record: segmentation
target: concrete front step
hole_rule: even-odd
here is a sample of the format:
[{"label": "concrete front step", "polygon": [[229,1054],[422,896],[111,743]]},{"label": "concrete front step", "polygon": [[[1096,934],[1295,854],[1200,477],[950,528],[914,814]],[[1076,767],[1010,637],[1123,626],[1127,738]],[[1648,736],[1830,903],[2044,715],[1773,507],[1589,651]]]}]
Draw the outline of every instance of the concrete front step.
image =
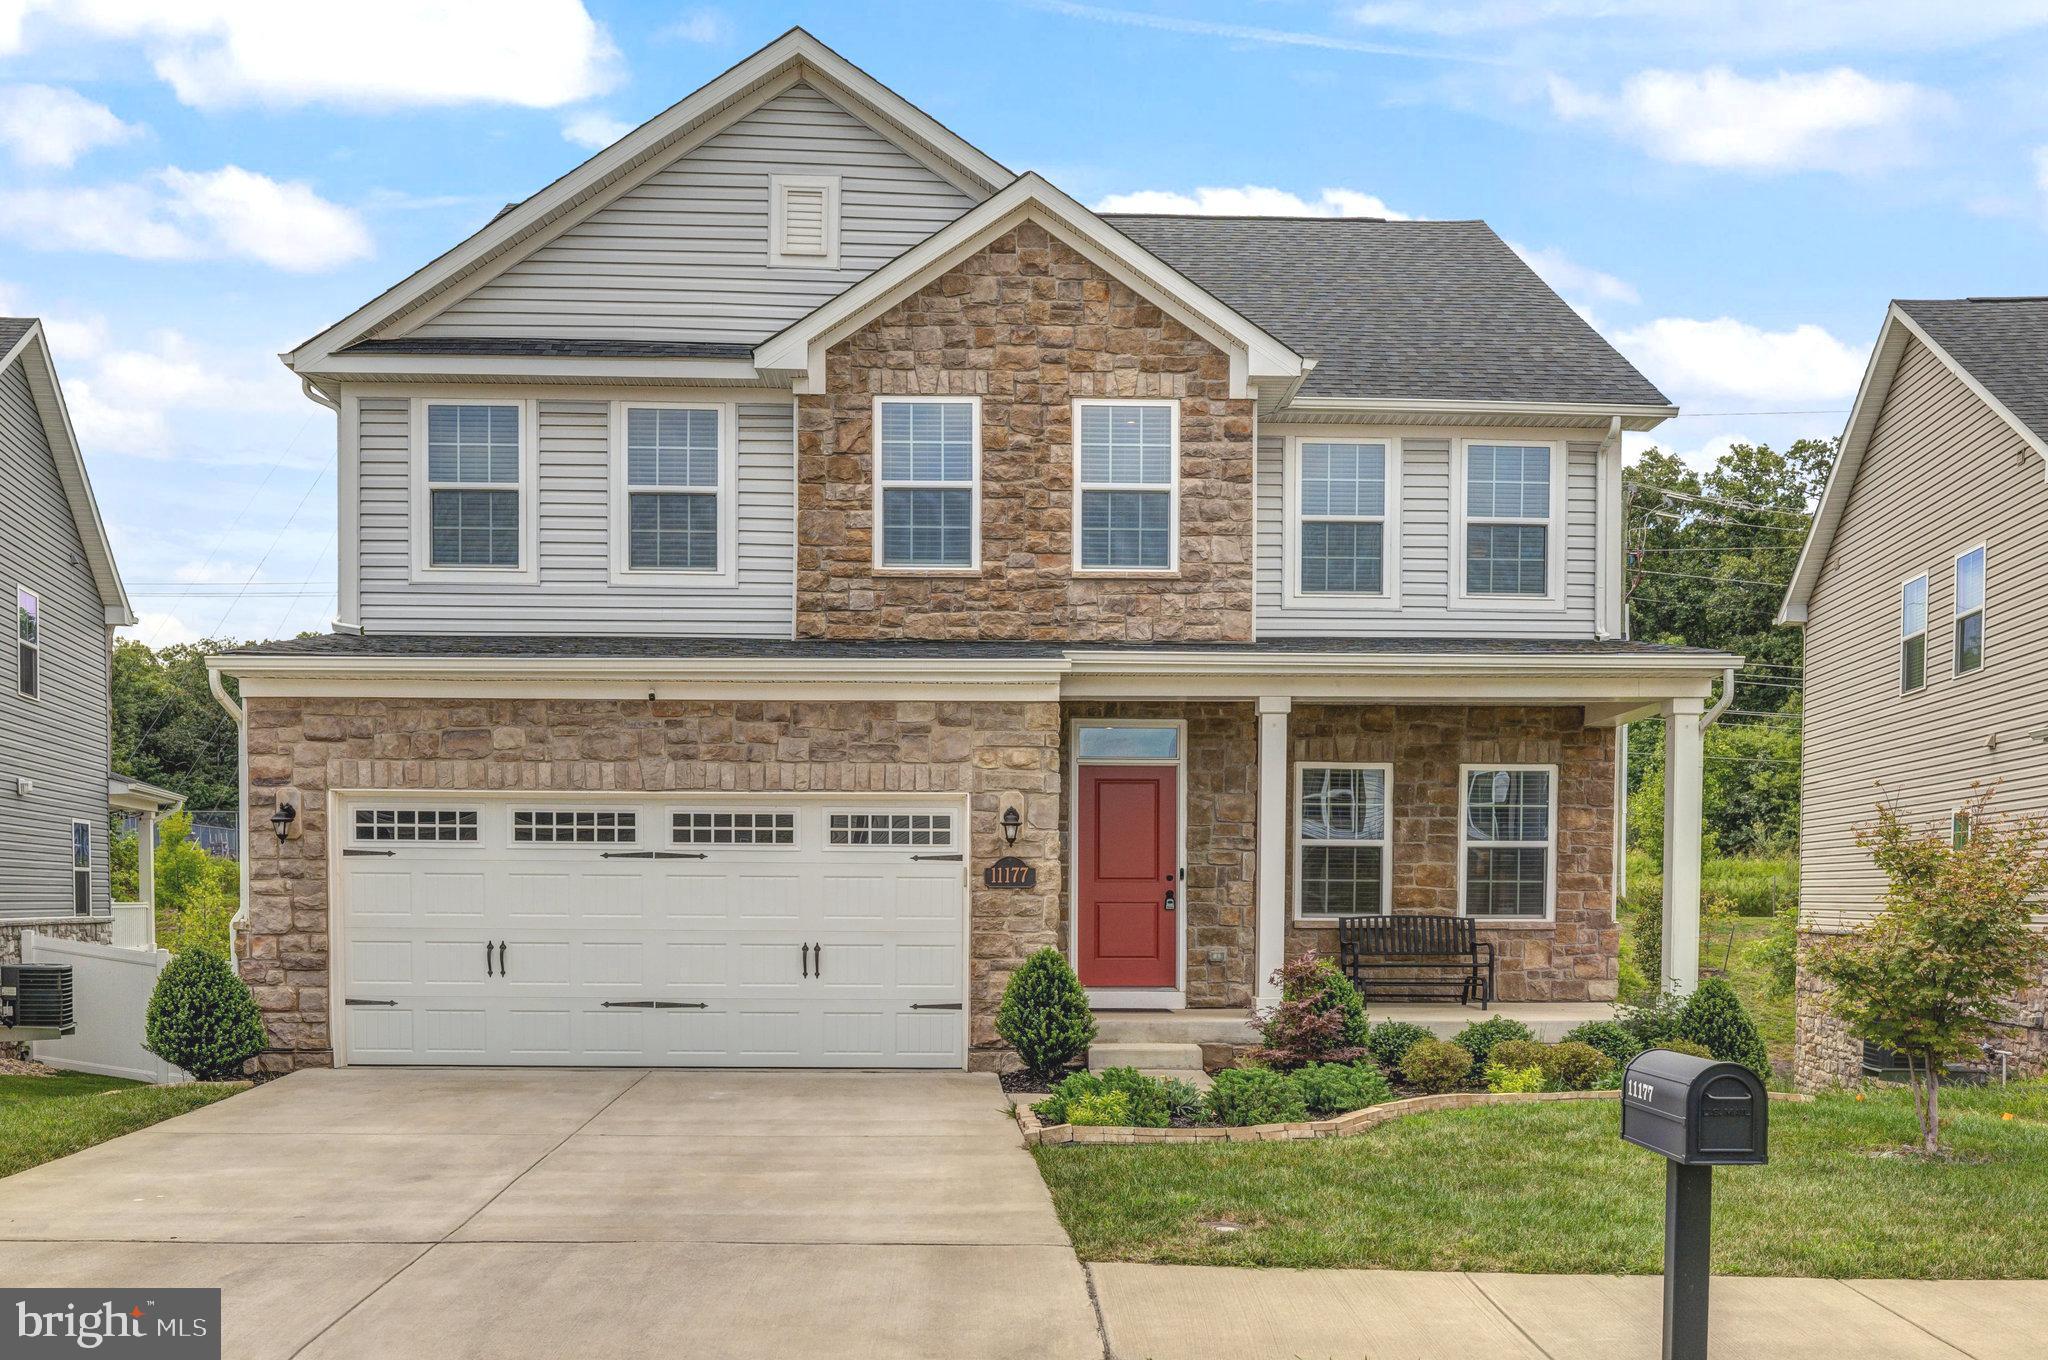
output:
[{"label": "concrete front step", "polygon": [[1200,1072],[1203,1067],[1201,1046],[1195,1043],[1167,1043],[1099,1042],[1091,1046],[1087,1057],[1090,1071],[1098,1071],[1111,1067],[1129,1067],[1151,1072]]},{"label": "concrete front step", "polygon": [[1096,1012],[1098,1044],[1249,1044],[1258,1042],[1259,1034],[1246,1010],[1184,1010],[1168,1011]]}]

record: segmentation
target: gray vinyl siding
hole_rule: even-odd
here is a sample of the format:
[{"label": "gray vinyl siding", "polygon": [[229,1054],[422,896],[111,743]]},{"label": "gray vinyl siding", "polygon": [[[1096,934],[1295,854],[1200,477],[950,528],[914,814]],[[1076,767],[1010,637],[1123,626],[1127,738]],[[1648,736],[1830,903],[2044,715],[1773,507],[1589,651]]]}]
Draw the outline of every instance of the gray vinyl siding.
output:
[{"label": "gray vinyl siding", "polygon": [[[413,329],[418,336],[480,335],[758,342],[787,326],[966,211],[976,201],[811,86],[798,85],[777,95],[551,242]],[[839,269],[769,268],[769,176],[780,174],[837,174],[842,178]]]},{"label": "gray vinyl siding", "polygon": [[[109,911],[107,863],[109,740],[109,657],[104,609],[22,366],[17,361],[0,374],[0,540],[0,591],[7,621],[0,651],[0,920],[72,914],[72,821],[84,819],[93,825],[93,912]],[[15,591],[23,586],[38,594],[41,638],[39,699],[20,697],[14,619]],[[34,792],[18,796],[16,780],[31,779]]]},{"label": "gray vinyl siding", "polygon": [[794,458],[792,405],[789,398],[737,404],[737,577],[734,586],[611,583],[609,398],[584,398],[542,398],[538,403],[538,505],[522,507],[522,514],[538,514],[538,583],[447,583],[411,580],[410,409],[405,397],[364,397],[359,408],[360,621],[367,632],[484,633],[531,632],[788,637],[794,626]]},{"label": "gray vinyl siding", "polygon": [[[2034,735],[2048,729],[2048,539],[2048,489],[2042,459],[1923,346],[1912,341],[1894,379],[1809,605],[1805,637],[1805,695],[1802,824],[1802,919],[1813,928],[1842,928],[1866,921],[1881,908],[1884,879],[1855,841],[1855,829],[1872,821],[1879,800],[1892,801],[1914,824],[1946,826],[1951,809],[1969,800],[1974,785],[1996,788],[1995,809],[2006,814],[2048,815],[2048,748]],[[1953,675],[1954,554],[1986,542],[1985,664],[1964,678]],[[1909,696],[1899,693],[1898,652],[1901,583],[1924,570],[1929,576],[1927,685]]]},{"label": "gray vinyl siding", "polygon": [[1595,630],[1598,565],[1598,441],[1568,442],[1563,531],[1563,608],[1489,609],[1454,603],[1452,440],[1443,434],[1400,438],[1399,608],[1366,609],[1335,602],[1288,606],[1285,594],[1286,544],[1284,466],[1286,435],[1267,431],[1259,437],[1256,623],[1259,636],[1460,636],[1591,636]]}]

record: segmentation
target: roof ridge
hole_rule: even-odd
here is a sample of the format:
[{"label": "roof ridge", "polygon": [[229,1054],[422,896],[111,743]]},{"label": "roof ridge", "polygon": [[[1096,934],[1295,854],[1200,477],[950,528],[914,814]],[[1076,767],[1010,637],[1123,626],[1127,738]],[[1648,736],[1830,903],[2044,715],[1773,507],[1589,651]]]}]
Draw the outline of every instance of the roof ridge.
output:
[{"label": "roof ridge", "polygon": [[1436,225],[1487,225],[1481,218],[1459,219],[1313,214],[1232,214],[1116,211],[1098,211],[1098,216],[1108,219],[1119,218],[1171,219],[1189,221],[1260,221],[1340,224],[1353,223]]}]

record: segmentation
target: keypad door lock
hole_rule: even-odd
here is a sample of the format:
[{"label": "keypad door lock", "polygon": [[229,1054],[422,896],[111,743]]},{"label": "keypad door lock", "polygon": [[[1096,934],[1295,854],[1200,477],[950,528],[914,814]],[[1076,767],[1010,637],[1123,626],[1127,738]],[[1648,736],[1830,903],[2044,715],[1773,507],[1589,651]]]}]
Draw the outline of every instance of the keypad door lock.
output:
[{"label": "keypad door lock", "polygon": [[1176,896],[1174,890],[1168,889],[1165,894],[1164,903],[1164,910],[1170,913],[1176,911]]}]

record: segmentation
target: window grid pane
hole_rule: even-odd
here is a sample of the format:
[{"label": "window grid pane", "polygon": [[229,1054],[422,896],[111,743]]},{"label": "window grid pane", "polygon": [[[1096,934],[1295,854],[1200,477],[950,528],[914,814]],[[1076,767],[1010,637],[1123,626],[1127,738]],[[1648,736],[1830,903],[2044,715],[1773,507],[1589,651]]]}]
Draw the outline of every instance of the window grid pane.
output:
[{"label": "window grid pane", "polygon": [[476,842],[478,838],[478,814],[476,810],[388,808],[365,808],[356,810],[354,817],[354,836],[356,840],[415,842]]},{"label": "window grid pane", "polygon": [[972,565],[973,523],[973,494],[970,490],[930,489],[885,489],[883,493],[883,565],[967,567]]},{"label": "window grid pane", "polygon": [[1384,848],[1377,846],[1314,844],[1304,846],[1302,858],[1301,911],[1304,916],[1376,914],[1383,910]]},{"label": "window grid pane", "polygon": [[949,814],[903,813],[835,813],[828,814],[828,840],[831,845],[877,847],[914,846],[950,847],[952,843],[952,820]]},{"label": "window grid pane", "polygon": [[1550,774],[1545,771],[1485,770],[1468,772],[1466,839],[1475,842],[1547,842],[1549,838]]},{"label": "window grid pane", "polygon": [[1145,485],[1169,486],[1172,480],[1172,409],[1165,404],[1112,404],[1081,407],[1079,443],[1081,480],[1086,484]]},{"label": "window grid pane", "polygon": [[518,567],[520,558],[519,531],[519,494],[514,491],[468,491],[435,490],[430,494],[431,536],[430,559],[433,566]]},{"label": "window grid pane", "polygon": [[886,402],[881,403],[880,462],[883,482],[971,483],[973,479],[973,407],[963,402]]},{"label": "window grid pane", "polygon": [[556,844],[631,844],[637,840],[637,814],[629,812],[542,809],[538,810],[516,810],[513,815],[513,839],[515,843]]},{"label": "window grid pane", "polygon": [[1546,913],[1545,906],[1549,851],[1544,848],[1467,847],[1466,914],[1493,917],[1543,917]]},{"label": "window grid pane", "polygon": [[629,408],[627,412],[627,481],[629,486],[716,488],[719,482],[719,431],[717,411],[697,409]]},{"label": "window grid pane", "polygon": [[795,844],[795,814],[790,812],[692,811],[672,813],[672,842],[679,844],[747,846],[752,845],[788,846]]},{"label": "window grid pane", "polygon": [[1385,513],[1386,447],[1378,444],[1306,443],[1301,446],[1300,499],[1301,513],[1306,516],[1340,516],[1379,517]]},{"label": "window grid pane", "polygon": [[1956,560],[1956,613],[1965,614],[1982,608],[1984,600],[1984,576],[1985,554],[1982,548],[1969,552]]},{"label": "window grid pane", "polygon": [[1300,567],[1300,588],[1303,593],[1379,594],[1384,592],[1384,524],[1349,521],[1305,521],[1302,526],[1302,555]]},{"label": "window grid pane", "polygon": [[1538,525],[1495,525],[1467,525],[1467,591],[1471,594],[1526,595],[1540,596],[1548,593],[1547,526]]},{"label": "window grid pane", "polygon": [[1299,811],[1299,835],[1306,841],[1384,842],[1386,838],[1386,771],[1375,769],[1305,767],[1301,773],[1301,803]]},{"label": "window grid pane", "polygon": [[629,537],[628,566],[636,570],[715,570],[718,565],[718,502],[715,494],[632,492],[628,498]]},{"label": "window grid pane", "polygon": [[1467,515],[1476,518],[1548,519],[1550,512],[1551,451],[1547,446],[1475,445],[1466,448]]},{"label": "window grid pane", "polygon": [[449,405],[435,404],[428,407],[428,477],[430,482],[515,484],[519,481],[519,408],[515,406]]},{"label": "window grid pane", "polygon": [[1907,582],[1903,588],[1902,597],[1901,637],[1910,636],[1925,631],[1927,623],[1928,581],[1924,576]]},{"label": "window grid pane", "polygon": [[1081,562],[1084,568],[1165,568],[1171,565],[1171,493],[1139,491],[1083,491],[1082,500]]}]

